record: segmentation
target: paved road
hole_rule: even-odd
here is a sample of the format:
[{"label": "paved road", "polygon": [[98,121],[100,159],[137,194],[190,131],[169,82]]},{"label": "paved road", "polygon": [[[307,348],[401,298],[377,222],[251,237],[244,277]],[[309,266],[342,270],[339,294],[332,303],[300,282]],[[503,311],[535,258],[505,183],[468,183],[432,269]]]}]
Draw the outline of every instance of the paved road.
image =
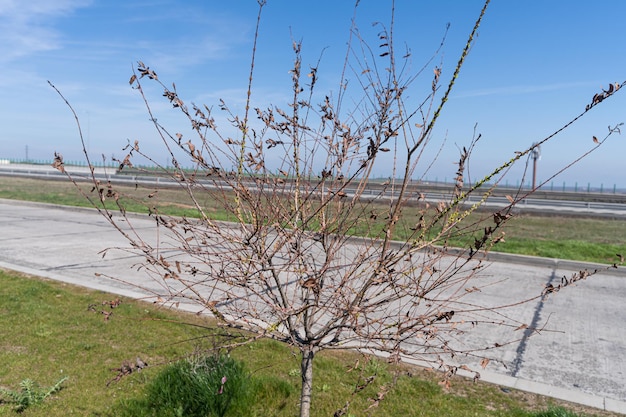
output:
[{"label": "paved road", "polygon": [[[530,325],[548,324],[542,334],[528,338],[521,329],[517,335],[518,341],[492,353],[492,366],[481,372],[483,380],[626,414],[626,308],[626,273],[604,273],[595,276],[550,298],[514,308],[507,313]],[[66,282],[138,298],[147,296],[129,285],[95,276],[95,272],[122,277],[129,281],[143,281],[145,286],[155,285],[141,272],[131,267],[141,260],[122,251],[113,252],[103,259],[100,253],[105,248],[125,246],[126,242],[94,211],[0,200],[0,266]],[[537,293],[548,283],[558,284],[562,276],[570,276],[576,269],[576,265],[544,259],[525,258],[523,263],[496,260],[485,270],[483,279],[506,280],[477,293],[483,303],[500,303],[524,298]],[[147,233],[154,233],[153,220],[139,217],[133,225]],[[468,343],[479,343],[484,338],[498,336],[477,331],[468,336]]]}]

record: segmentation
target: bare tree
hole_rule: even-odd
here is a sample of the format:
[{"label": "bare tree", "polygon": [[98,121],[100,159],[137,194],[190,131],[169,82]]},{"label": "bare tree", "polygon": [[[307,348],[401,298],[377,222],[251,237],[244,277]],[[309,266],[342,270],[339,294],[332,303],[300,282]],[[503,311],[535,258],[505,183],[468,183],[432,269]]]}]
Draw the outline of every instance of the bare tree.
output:
[{"label": "bare tree", "polygon": [[[292,97],[285,107],[253,108],[252,99],[256,46],[255,38],[244,114],[234,114],[223,100],[219,104],[219,116],[227,115],[229,126],[219,127],[211,107],[186,104],[173,87],[167,87],[149,67],[140,62],[129,82],[142,96],[151,119],[174,167],[161,166],[135,142],[118,168],[126,170],[138,156],[153,162],[159,174],[173,180],[193,203],[198,218],[178,218],[150,209],[160,236],[155,240],[133,229],[133,219],[125,214],[124,197],[112,181],[104,184],[93,176],[93,191],[83,190],[108,221],[130,241],[129,249],[145,258],[144,268],[161,290],[150,289],[156,299],[168,305],[192,301],[226,325],[251,331],[251,338],[267,337],[289,343],[301,351],[301,416],[310,416],[314,357],[321,349],[355,349],[384,355],[395,363],[407,357],[425,360],[453,375],[456,369],[445,359],[459,353],[480,357],[481,347],[464,347],[458,336],[477,327],[518,328],[524,324],[502,313],[503,305],[477,305],[471,295],[480,288],[485,254],[502,239],[502,227],[512,215],[512,209],[526,194],[510,195],[510,206],[495,211],[479,210],[514,163],[527,160],[531,153],[620,89],[618,83],[597,94],[581,113],[551,135],[493,167],[491,173],[473,185],[465,182],[466,166],[481,135],[477,135],[460,153],[454,188],[447,199],[435,203],[424,201],[417,168],[432,163],[424,158],[426,148],[442,146],[433,139],[434,128],[454,86],[490,1],[486,1],[447,84],[442,84],[442,69],[433,65],[438,49],[419,71],[408,73],[409,54],[399,54],[395,48],[392,19],[388,29],[381,27],[378,47],[372,49],[353,26],[337,93],[317,96],[318,65],[303,69],[300,42],[293,42]],[[142,83],[147,79],[157,83],[172,106],[186,117],[195,136],[187,137],[158,123]],[[414,82],[430,77],[422,101],[410,107],[405,99]],[[230,215],[231,223],[219,222],[204,203],[208,197]],[[375,166],[388,165],[389,181],[371,181]],[[521,303],[558,291],[561,287],[540,289]],[[117,201],[123,221],[104,203]],[[594,150],[619,128],[615,128],[594,145]],[[461,237],[467,242],[453,249],[452,241]],[[58,154],[54,165],[63,171],[63,160]],[[468,204],[469,196],[481,196],[478,203]],[[257,31],[264,3],[260,0]],[[589,273],[580,273],[572,281],[586,278]],[[494,347],[493,340],[481,348]],[[348,73],[354,82],[347,86]]]}]

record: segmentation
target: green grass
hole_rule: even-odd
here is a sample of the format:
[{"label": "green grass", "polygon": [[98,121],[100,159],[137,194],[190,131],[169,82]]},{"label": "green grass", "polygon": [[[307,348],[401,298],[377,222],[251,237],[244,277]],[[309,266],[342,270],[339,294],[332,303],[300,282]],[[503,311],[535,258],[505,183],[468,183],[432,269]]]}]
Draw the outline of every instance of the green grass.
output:
[{"label": "green grass", "polygon": [[617,261],[616,254],[626,254],[626,221],[615,219],[605,219],[559,216],[542,216],[520,215],[507,226],[507,233],[506,242],[498,246],[499,251],[554,258],[603,263],[611,264]]},{"label": "green grass", "polygon": [[[612,264],[617,260],[616,254],[626,254],[626,221],[614,219],[584,218],[569,216],[544,216],[524,214],[513,217],[505,227],[505,241],[495,246],[493,250],[502,252],[562,259]],[[76,189],[69,181],[47,181],[24,178],[0,177],[0,198],[25,200],[75,206],[91,207],[90,203]],[[161,213],[179,216],[195,217],[197,214],[189,197],[179,190],[161,189],[151,198],[146,197],[152,190],[130,187],[116,187],[129,197],[124,198],[123,203],[127,211],[147,213],[149,207],[158,207]],[[197,192],[198,201],[215,220],[233,220],[223,209],[221,203],[207,195]],[[482,225],[492,225],[491,217],[482,213],[474,213],[468,219],[470,223],[475,222],[479,225],[478,230],[482,230]],[[470,235],[453,239],[449,243],[453,245],[468,247],[473,241],[474,237]],[[400,222],[395,239],[402,239],[413,225]],[[406,207],[403,214],[405,219],[418,219],[418,209],[414,207]],[[85,182],[85,190],[95,198],[96,193],[90,193],[91,187]],[[356,228],[353,233],[360,234],[369,232]],[[109,207],[116,208],[113,199],[108,200]],[[481,215],[486,217],[481,222]]]},{"label": "green grass", "polygon": [[[134,360],[139,356],[148,363],[157,364],[187,353],[189,348],[160,342],[171,338],[182,339],[205,334],[198,329],[158,320],[167,316],[150,306],[124,302],[113,310],[101,303],[115,298],[109,294],[84,290],[79,288],[0,273],[0,335],[0,386],[15,390],[23,380],[30,379],[42,386],[54,385],[60,378],[67,377],[62,390],[40,406],[25,411],[22,415],[87,415],[94,410],[104,410],[119,398],[139,391],[142,382],[153,373],[152,368],[140,373],[130,381],[105,388],[107,382],[117,375],[111,369],[120,367],[125,360]],[[113,312],[108,322],[100,311]],[[8,415],[9,406],[2,406],[0,415]],[[87,309],[90,304],[96,304],[96,313]],[[174,320],[181,316],[171,315]]]},{"label": "green grass", "polygon": [[[118,299],[113,295],[0,270],[0,387],[15,391],[26,378],[44,387],[50,387],[66,376],[60,390],[38,404],[30,406],[20,414],[27,417],[65,417],[69,415],[109,417],[124,415],[121,411],[128,404],[139,404],[150,395],[150,385],[167,369],[166,365],[191,353],[210,349],[222,339],[208,318],[160,309],[153,305],[125,299],[113,310],[107,303]],[[329,416],[349,401],[351,415],[365,415],[373,397],[384,387],[391,389],[379,406],[370,410],[369,416],[514,416],[525,417],[540,416],[536,412],[565,404],[543,397],[511,390],[506,392],[493,385],[455,378],[448,393],[438,383],[439,375],[419,368],[393,368],[385,363],[349,352],[328,352],[317,355],[315,367],[313,416]],[[299,391],[299,356],[291,347],[271,340],[261,341],[231,351],[230,356],[243,364],[249,385],[246,407],[233,408],[231,416],[297,416]],[[137,357],[148,363],[149,367],[114,381],[124,361],[134,362]],[[605,416],[613,414],[567,405],[567,410]],[[17,415],[10,403],[0,404],[0,416]],[[356,386],[374,374],[374,381],[357,394],[353,394]],[[361,364],[349,373],[358,358]],[[107,321],[101,311],[112,313]],[[570,414],[547,414],[556,417]]]}]

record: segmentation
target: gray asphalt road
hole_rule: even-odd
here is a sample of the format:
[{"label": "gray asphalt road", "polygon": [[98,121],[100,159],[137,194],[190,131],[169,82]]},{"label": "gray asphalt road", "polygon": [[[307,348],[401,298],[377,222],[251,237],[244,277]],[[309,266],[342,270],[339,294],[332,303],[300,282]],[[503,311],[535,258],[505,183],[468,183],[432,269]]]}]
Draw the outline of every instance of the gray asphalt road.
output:
[{"label": "gray asphalt road", "polygon": [[[626,414],[626,284],[626,275],[602,273],[547,299],[515,307],[505,312],[530,325],[545,326],[544,332],[531,336],[520,329],[515,335],[516,342],[488,353],[493,360],[488,368],[480,371],[484,380]],[[0,266],[66,282],[138,298],[148,296],[130,285],[96,276],[95,272],[118,277],[150,287],[156,284],[134,267],[141,259],[122,251],[113,251],[105,258],[99,253],[106,248],[125,246],[126,242],[100,215],[91,211],[0,200]],[[477,294],[482,303],[500,304],[538,294],[547,283],[559,284],[562,276],[570,276],[575,270],[575,264],[528,258],[522,263],[495,260],[483,273],[482,279],[498,282]],[[133,226],[147,233],[155,233],[153,220],[145,218],[136,220]],[[468,343],[479,343],[488,338],[498,340],[499,334],[481,334],[479,330],[469,335]]]}]

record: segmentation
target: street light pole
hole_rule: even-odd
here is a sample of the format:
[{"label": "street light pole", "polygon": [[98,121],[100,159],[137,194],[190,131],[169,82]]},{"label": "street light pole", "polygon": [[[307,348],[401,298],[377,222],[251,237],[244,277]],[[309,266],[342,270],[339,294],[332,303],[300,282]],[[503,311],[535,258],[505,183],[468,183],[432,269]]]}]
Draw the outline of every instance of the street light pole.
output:
[{"label": "street light pole", "polygon": [[536,178],[537,166],[537,162],[540,158],[540,149],[539,145],[536,143],[534,144],[533,145],[533,150],[532,148],[531,156],[533,160],[533,168],[532,187],[533,192],[536,188]]}]

